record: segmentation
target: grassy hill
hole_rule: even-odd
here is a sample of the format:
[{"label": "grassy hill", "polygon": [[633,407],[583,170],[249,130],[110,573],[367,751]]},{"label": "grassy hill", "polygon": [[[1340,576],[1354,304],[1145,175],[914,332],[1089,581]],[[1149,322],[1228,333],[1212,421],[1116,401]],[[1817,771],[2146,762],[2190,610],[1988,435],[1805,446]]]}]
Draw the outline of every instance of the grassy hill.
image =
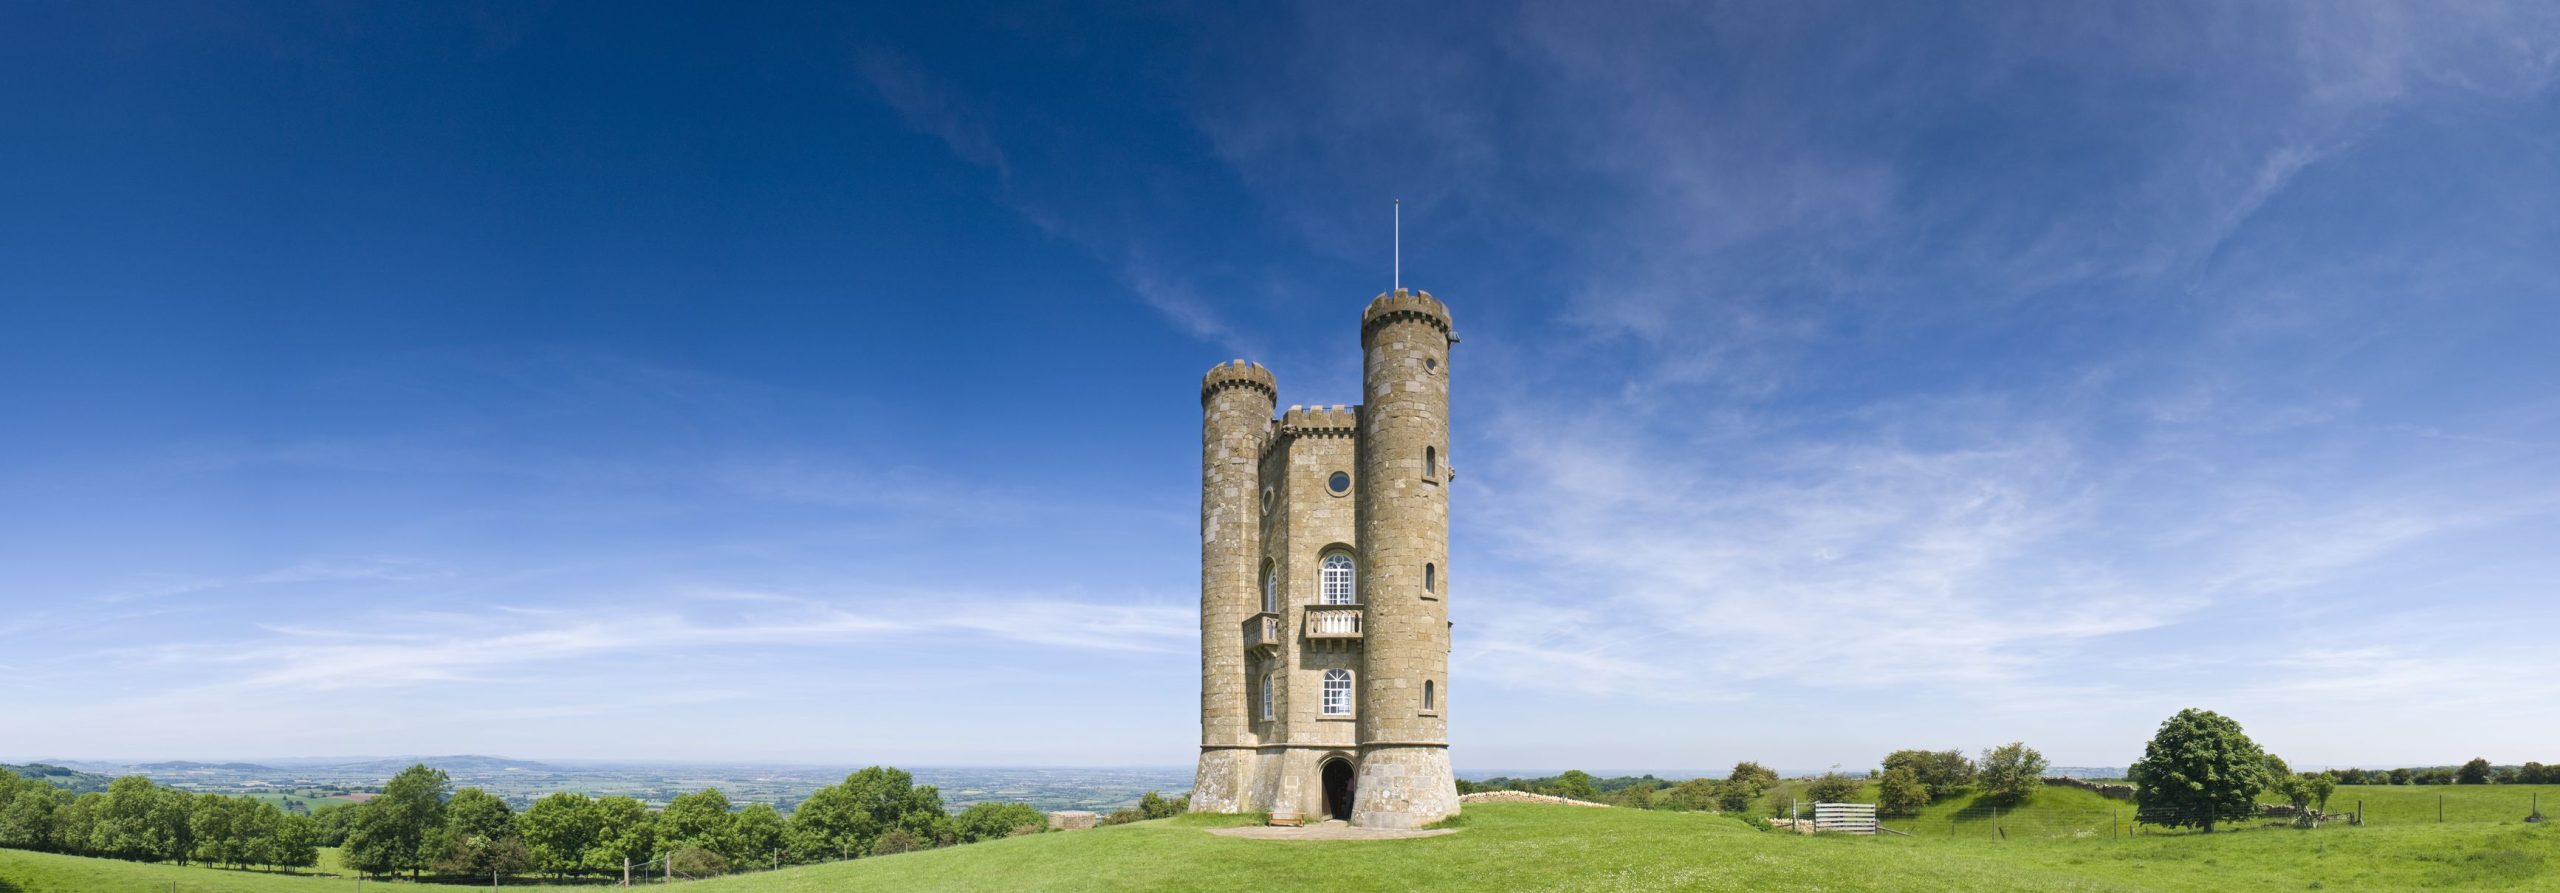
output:
[{"label": "grassy hill", "polygon": [[[1214,836],[1206,830],[1247,820],[1230,817],[1192,816],[1085,831],[1037,835],[933,851],[749,874],[680,885],[703,893],[868,890],[1035,891],[1266,889],[1509,891],[1538,890],[1901,890],[2224,891],[2238,889],[2391,889],[2560,890],[2560,827],[2514,822],[2386,825],[2110,838],[2102,836],[1809,837],[1756,830],[1736,819],[1714,815],[1484,803],[1468,809],[1457,834],[1414,840],[1343,842],[1254,841]],[[182,893],[291,893],[347,889],[344,879],[281,876],[0,851],[0,891],[166,890],[174,880]]]}]

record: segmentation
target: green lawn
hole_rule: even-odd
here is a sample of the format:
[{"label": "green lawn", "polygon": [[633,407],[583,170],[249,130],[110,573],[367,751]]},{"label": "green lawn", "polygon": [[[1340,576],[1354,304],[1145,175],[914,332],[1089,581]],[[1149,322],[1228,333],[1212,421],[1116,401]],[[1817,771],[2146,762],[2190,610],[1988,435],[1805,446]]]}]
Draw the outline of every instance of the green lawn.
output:
[{"label": "green lawn", "polygon": [[[2112,838],[2097,833],[2072,836],[1812,837],[1755,830],[1736,819],[1712,815],[1486,803],[1468,808],[1457,834],[1413,840],[1346,842],[1254,841],[1213,836],[1206,830],[1245,819],[1193,816],[1077,832],[1043,834],[934,851],[734,876],[682,885],[705,892],[873,890],[1034,891],[1265,889],[1508,891],[1725,890],[2059,890],[2063,891],[2396,890],[2407,889],[2560,890],[2560,827],[2515,822],[2413,823]],[[353,890],[352,879],[283,876],[0,851],[0,891],[166,890],[172,880],[183,893],[246,893]]]}]

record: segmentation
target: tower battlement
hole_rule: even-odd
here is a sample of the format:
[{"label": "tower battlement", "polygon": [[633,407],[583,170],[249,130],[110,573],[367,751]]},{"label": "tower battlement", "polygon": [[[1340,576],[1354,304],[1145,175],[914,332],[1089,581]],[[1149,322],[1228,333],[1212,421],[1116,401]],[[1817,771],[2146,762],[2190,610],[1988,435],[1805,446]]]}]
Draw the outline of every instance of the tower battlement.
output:
[{"label": "tower battlement", "polygon": [[1283,436],[1351,436],[1357,431],[1359,407],[1334,404],[1329,407],[1319,406],[1314,407],[1290,406],[1279,422],[1279,433]]},{"label": "tower battlement", "polygon": [[1398,289],[1377,295],[1363,313],[1363,330],[1397,319],[1417,318],[1427,321],[1444,334],[1453,333],[1451,317],[1445,305],[1425,290]]},{"label": "tower battlement", "polygon": [[1275,401],[1277,397],[1276,379],[1270,371],[1258,363],[1249,363],[1241,358],[1211,367],[1204,376],[1201,392],[1204,403],[1216,391],[1224,388],[1237,387],[1258,389]]}]

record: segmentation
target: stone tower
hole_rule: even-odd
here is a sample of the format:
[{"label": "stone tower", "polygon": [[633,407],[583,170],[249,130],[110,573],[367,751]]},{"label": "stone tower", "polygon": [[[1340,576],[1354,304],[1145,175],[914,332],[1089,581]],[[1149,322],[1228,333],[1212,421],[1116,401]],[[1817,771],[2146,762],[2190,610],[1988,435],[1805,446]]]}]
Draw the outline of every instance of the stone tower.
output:
[{"label": "stone tower", "polygon": [[1195,812],[1269,811],[1277,818],[1343,818],[1365,826],[1409,829],[1459,812],[1446,738],[1447,678],[1448,385],[1450,348],[1457,342],[1446,307],[1427,293],[1400,289],[1373,300],[1362,316],[1363,390],[1369,402],[1355,407],[1291,407],[1275,420],[1276,381],[1267,369],[1239,360],[1213,368],[1203,382],[1202,601],[1202,749],[1192,800]]}]

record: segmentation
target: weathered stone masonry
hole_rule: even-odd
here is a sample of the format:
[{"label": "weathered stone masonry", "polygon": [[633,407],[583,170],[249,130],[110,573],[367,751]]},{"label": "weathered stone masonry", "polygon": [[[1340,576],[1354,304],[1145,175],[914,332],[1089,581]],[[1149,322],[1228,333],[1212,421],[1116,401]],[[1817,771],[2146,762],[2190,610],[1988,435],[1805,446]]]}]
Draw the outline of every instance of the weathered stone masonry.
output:
[{"label": "weathered stone masonry", "polygon": [[[1202,750],[1192,802],[1196,812],[1270,811],[1275,817],[1322,818],[1334,806],[1361,825],[1409,829],[1459,812],[1446,743],[1448,622],[1448,380],[1454,335],[1446,307],[1426,293],[1401,289],[1374,299],[1362,316],[1364,405],[1292,408],[1274,419],[1278,387],[1268,369],[1239,360],[1213,368],[1203,381]],[[1357,592],[1352,604],[1325,604],[1322,580],[1328,556],[1349,557]],[[1327,712],[1323,693],[1328,672],[1350,674],[1350,709]],[[1337,759],[1334,796],[1329,802],[1325,767]]]}]

